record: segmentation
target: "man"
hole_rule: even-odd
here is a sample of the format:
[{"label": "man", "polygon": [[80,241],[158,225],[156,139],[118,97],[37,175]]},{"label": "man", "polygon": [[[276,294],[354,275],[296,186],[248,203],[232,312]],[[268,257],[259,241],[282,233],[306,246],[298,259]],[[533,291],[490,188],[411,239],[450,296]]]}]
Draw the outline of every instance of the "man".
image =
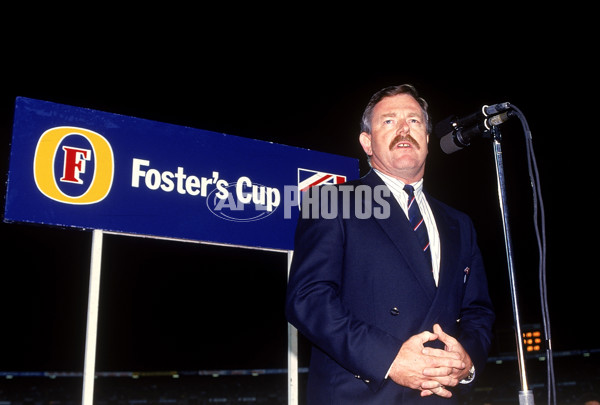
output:
[{"label": "man", "polygon": [[[487,287],[487,281],[473,226],[468,217],[424,193],[422,185],[431,127],[426,103],[410,84],[384,88],[373,96],[364,112],[359,139],[373,169],[363,178],[338,186],[338,198],[326,200],[338,203],[338,215],[319,215],[303,206],[296,232],[295,247],[287,292],[286,313],[288,319],[312,344],[307,397],[308,405],[349,404],[374,404],[453,403],[452,390],[459,385],[471,383],[476,372],[483,369],[491,342],[494,314]],[[407,216],[412,204],[403,188],[407,183],[413,186],[429,240],[423,248]],[[380,214],[365,217],[365,206]],[[374,192],[365,193],[365,186]]]}]

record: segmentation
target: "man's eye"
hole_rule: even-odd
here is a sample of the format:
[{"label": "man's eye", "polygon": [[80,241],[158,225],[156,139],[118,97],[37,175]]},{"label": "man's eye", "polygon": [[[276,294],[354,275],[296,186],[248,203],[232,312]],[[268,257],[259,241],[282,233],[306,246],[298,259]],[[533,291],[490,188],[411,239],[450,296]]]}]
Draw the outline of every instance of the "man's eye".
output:
[{"label": "man's eye", "polygon": [[388,120],[384,120],[383,123],[386,125],[392,124],[395,122],[391,119],[386,119]]}]

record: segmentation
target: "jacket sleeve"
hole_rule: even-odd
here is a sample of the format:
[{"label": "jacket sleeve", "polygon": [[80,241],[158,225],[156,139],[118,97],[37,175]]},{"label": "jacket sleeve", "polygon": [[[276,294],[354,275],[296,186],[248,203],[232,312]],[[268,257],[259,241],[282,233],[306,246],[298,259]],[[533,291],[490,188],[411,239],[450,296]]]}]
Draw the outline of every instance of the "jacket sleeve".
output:
[{"label": "jacket sleeve", "polygon": [[354,316],[343,303],[340,294],[345,257],[344,252],[344,228],[342,219],[301,219],[298,223],[295,238],[295,249],[291,266],[286,302],[286,315],[289,322],[293,325],[316,346],[340,365],[369,384],[370,389],[376,390],[380,387],[390,366],[403,343],[398,339],[378,328]]}]

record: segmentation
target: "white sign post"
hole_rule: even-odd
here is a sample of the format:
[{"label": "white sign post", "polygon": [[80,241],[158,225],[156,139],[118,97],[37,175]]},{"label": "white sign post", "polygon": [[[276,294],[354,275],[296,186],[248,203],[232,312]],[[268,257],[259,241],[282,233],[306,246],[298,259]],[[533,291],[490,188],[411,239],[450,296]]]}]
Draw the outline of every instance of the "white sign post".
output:
[{"label": "white sign post", "polygon": [[82,405],[92,405],[93,401],[95,370],[95,360],[98,324],[99,300],[102,252],[103,232],[100,230],[94,230],[93,233],[91,255],[90,273],[88,303],[86,338],[84,364],[83,382]]}]

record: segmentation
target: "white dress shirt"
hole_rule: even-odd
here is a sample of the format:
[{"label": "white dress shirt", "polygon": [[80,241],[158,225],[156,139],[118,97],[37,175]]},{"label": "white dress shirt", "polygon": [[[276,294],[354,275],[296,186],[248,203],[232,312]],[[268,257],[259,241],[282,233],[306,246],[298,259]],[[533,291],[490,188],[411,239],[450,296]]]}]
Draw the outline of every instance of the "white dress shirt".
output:
[{"label": "white dress shirt", "polygon": [[[433,275],[436,285],[438,285],[440,265],[440,242],[439,235],[433,214],[429,205],[423,192],[423,178],[418,181],[410,184],[414,187],[415,197],[425,223],[428,234],[432,259]],[[399,180],[374,169],[391,191],[396,200],[407,216],[408,218],[408,195],[404,190],[405,183]]]}]

